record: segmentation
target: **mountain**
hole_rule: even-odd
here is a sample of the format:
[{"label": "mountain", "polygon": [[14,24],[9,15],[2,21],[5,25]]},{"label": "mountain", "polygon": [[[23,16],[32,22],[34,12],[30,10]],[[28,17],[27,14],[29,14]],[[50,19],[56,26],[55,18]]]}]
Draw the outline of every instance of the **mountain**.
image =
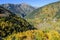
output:
[{"label": "mountain", "polygon": [[48,20],[49,19],[59,19],[60,17],[60,1],[58,2],[56,2],[46,5],[35,10],[31,13],[24,18],[26,18],[31,19],[29,18],[33,19],[35,18],[44,19],[42,20],[46,19]]},{"label": "mountain", "polygon": [[26,16],[25,18],[28,22],[36,27],[41,30],[41,29],[44,30],[48,30],[53,29],[51,30],[55,29],[53,30],[59,30],[60,31],[58,28],[60,28],[60,1],[58,2],[56,2],[46,5],[35,10],[31,13]]},{"label": "mountain", "polygon": [[19,16],[23,17],[30,13],[34,10],[35,10],[35,8],[25,3],[20,3],[22,4],[2,4],[0,5],[7,9]]},{"label": "mountain", "polygon": [[8,36],[9,35],[13,34],[14,33],[23,32],[24,31],[36,29],[31,25],[27,22],[27,21],[20,17],[19,17],[15,14],[4,8],[0,6],[0,39]]}]

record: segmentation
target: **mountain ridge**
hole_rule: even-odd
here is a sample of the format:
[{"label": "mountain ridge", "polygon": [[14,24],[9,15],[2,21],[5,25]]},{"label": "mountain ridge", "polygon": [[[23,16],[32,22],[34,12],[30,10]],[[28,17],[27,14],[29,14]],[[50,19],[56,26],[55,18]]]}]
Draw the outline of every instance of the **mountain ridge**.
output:
[{"label": "mountain ridge", "polygon": [[[59,3],[60,3],[60,1],[52,3],[44,6],[46,6],[41,7],[33,11],[33,12],[27,15],[25,18],[34,18],[34,16],[37,16],[36,14],[38,14],[40,16],[40,13],[43,14],[42,12],[47,11],[46,13],[48,12],[49,13],[49,11],[53,12],[52,11],[56,11],[57,12],[57,10],[60,10],[60,9],[58,9],[59,8]],[[56,7],[55,7],[56,4]],[[50,10],[48,11],[48,10]],[[53,10],[51,11],[51,10]],[[30,16],[31,15],[31,17]],[[54,9],[54,10],[53,9]],[[55,10],[56,9],[56,10]],[[53,14],[54,14],[54,13]]]},{"label": "mountain ridge", "polygon": [[7,9],[11,11],[17,15],[23,17],[25,16],[34,10],[35,10],[35,8],[25,3],[20,3],[22,4],[0,4],[2,6]]}]

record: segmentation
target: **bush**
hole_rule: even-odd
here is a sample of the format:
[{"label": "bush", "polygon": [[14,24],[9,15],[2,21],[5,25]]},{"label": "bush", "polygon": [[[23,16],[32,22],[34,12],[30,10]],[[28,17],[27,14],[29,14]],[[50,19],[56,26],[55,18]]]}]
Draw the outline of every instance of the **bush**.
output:
[{"label": "bush", "polygon": [[7,36],[9,37],[4,38],[4,40],[60,40],[60,35],[57,31],[53,30],[48,31],[50,32],[46,32],[39,30],[29,30],[25,32],[15,33],[14,34]]}]

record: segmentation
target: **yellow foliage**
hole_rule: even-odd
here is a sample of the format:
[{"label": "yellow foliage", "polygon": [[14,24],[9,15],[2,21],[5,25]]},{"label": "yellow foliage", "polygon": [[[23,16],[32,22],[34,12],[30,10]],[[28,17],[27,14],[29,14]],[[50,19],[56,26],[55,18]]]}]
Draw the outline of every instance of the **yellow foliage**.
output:
[{"label": "yellow foliage", "polygon": [[46,32],[39,30],[29,30],[25,32],[15,33],[3,39],[6,40],[13,40],[11,39],[15,40],[13,39],[18,40],[60,40],[60,35],[57,31],[53,30],[48,31],[50,32]]}]

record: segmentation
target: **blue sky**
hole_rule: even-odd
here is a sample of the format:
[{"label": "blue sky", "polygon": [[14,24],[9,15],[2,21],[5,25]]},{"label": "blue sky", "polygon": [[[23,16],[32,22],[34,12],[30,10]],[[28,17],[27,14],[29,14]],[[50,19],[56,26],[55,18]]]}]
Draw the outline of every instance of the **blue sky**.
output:
[{"label": "blue sky", "polygon": [[40,7],[48,4],[51,3],[59,1],[60,0],[0,0],[0,4],[5,4],[9,3],[14,4],[26,3],[33,6],[38,7]]}]

